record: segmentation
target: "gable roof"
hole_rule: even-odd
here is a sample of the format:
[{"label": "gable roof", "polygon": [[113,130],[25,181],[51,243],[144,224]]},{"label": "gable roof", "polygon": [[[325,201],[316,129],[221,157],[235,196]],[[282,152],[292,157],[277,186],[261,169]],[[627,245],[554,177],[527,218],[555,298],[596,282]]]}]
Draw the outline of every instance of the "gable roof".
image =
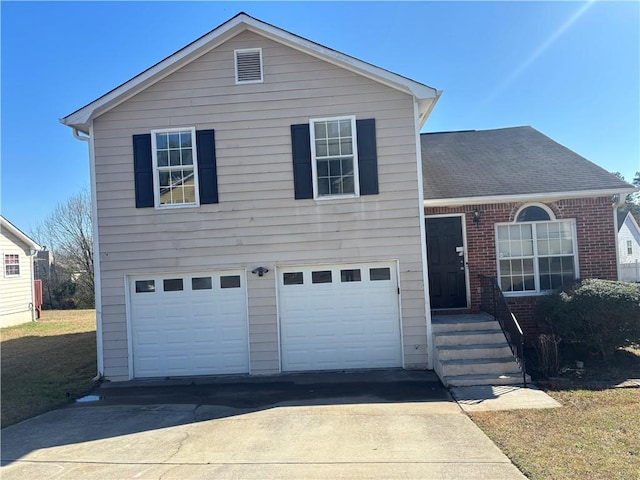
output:
[{"label": "gable roof", "polygon": [[425,205],[436,206],[537,200],[611,195],[632,192],[636,188],[625,182],[529,126],[479,131],[467,131],[421,134],[421,141]]},{"label": "gable roof", "polygon": [[7,231],[17,238],[22,242],[29,248],[35,250],[41,250],[42,247],[16,227],[12,224],[6,219],[0,215],[0,228]]},{"label": "gable roof", "polygon": [[414,96],[418,100],[420,125],[425,122],[440,95],[441,91],[321,45],[259,20],[242,12],[163,60],[90,103],[61,119],[61,123],[84,133],[88,133],[92,119],[106,112],[235,36],[245,31],[251,31],[285,45]]},{"label": "gable roof", "polygon": [[629,221],[629,228],[633,230],[634,229],[640,235],[640,226],[631,212],[625,211],[621,211],[617,210],[617,217],[618,231],[620,231],[622,227],[628,219]]}]

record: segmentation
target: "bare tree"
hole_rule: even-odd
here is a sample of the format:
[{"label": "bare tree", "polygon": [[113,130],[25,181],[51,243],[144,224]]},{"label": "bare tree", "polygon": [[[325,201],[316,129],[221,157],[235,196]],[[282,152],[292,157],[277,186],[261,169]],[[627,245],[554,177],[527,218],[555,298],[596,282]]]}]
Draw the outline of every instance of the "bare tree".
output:
[{"label": "bare tree", "polygon": [[[54,263],[52,270],[57,276],[48,286],[49,292],[49,298],[53,308],[68,308],[76,305],[86,307],[94,305],[94,275],[93,234],[91,218],[91,204],[90,195],[86,190],[68,198],[65,202],[58,204],[39,226],[33,230],[34,237],[43,245],[47,245],[52,254]],[[51,293],[52,288],[55,292]]]}]

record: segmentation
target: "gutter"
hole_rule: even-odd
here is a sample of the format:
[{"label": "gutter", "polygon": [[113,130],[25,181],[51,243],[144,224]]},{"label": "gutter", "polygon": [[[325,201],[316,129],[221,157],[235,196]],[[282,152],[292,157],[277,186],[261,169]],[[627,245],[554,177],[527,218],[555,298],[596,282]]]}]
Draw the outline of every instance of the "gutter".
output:
[{"label": "gutter", "polygon": [[603,190],[570,191],[564,192],[549,192],[526,194],[512,194],[487,196],[427,199],[423,202],[425,207],[440,207],[502,203],[540,201],[547,201],[576,198],[611,196],[618,196],[624,203],[624,199],[628,193],[634,190],[622,187]]}]

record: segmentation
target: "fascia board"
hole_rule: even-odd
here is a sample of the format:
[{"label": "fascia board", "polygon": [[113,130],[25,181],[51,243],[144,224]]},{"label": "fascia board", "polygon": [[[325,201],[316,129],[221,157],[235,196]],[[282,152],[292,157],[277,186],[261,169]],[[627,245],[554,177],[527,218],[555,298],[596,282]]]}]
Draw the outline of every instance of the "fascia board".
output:
[{"label": "fascia board", "polygon": [[198,58],[243,31],[241,17],[239,16],[224,24],[178,51],[90,103],[69,115],[60,119],[60,123],[72,127],[76,127],[84,133],[88,133],[90,121],[97,116],[111,109],[174,72],[190,62]]},{"label": "fascia board", "polygon": [[421,99],[437,98],[438,94],[437,90],[427,86],[325,47],[243,14],[242,13],[168,57],[80,109],[59,120],[62,124],[77,128],[84,133],[88,133],[90,119],[104,113],[169,75],[190,62],[205,54],[244,30],[249,30],[285,45],[377,81]]},{"label": "fascia board", "polygon": [[12,234],[24,243],[30,248],[34,250],[41,250],[42,247],[16,227],[3,217],[0,217],[0,224],[2,229],[6,230]]},{"label": "fascia board", "polygon": [[412,95],[419,99],[436,98],[438,91],[433,88],[402,76],[321,45],[250,17],[245,20],[249,30],[297,50],[369,78],[373,80]]},{"label": "fascia board", "polygon": [[438,207],[485,204],[518,202],[520,203],[536,201],[549,201],[565,199],[582,198],[589,198],[628,193],[635,190],[627,188],[621,188],[617,189],[591,190],[578,191],[554,192],[527,194],[500,195],[490,196],[465,197],[434,199],[427,199],[423,202],[425,207]]}]

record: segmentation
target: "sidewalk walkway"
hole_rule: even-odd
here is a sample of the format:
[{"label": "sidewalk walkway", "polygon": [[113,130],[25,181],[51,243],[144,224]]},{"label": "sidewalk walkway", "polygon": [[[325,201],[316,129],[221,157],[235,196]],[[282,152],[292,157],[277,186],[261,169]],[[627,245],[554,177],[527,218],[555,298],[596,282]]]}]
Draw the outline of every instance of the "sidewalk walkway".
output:
[{"label": "sidewalk walkway", "polygon": [[544,392],[533,385],[529,384],[527,387],[515,386],[484,386],[452,387],[450,391],[460,407],[466,412],[493,411],[501,410],[534,409],[557,408],[563,406]]}]

